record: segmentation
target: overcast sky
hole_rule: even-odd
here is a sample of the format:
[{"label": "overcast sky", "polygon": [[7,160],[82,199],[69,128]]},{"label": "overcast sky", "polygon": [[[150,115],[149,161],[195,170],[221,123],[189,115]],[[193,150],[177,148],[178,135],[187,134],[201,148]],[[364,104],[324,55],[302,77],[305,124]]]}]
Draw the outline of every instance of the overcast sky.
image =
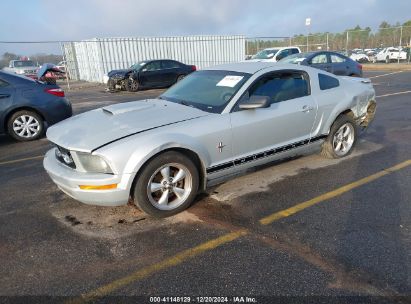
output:
[{"label": "overcast sky", "polygon": [[[0,21],[0,41],[78,40],[101,37],[166,36],[221,34],[242,34],[248,36],[288,36],[306,32],[305,18],[312,17],[311,32],[338,32],[359,25],[363,27],[369,26],[375,30],[383,20],[393,24],[397,22],[403,23],[411,18],[411,0],[398,0],[394,1],[382,0],[291,0],[284,1],[268,0],[2,0],[0,5],[2,10]],[[44,50],[58,52],[58,45],[0,44],[0,54],[9,51],[27,55]]]}]

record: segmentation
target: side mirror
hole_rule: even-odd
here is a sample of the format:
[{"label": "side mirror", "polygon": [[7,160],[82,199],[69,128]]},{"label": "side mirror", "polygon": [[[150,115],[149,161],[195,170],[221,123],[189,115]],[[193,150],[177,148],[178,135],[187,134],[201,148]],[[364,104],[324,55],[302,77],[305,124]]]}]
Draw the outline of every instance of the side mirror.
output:
[{"label": "side mirror", "polygon": [[246,102],[240,104],[239,107],[241,109],[245,109],[245,110],[249,109],[266,108],[270,107],[270,97],[266,96],[254,95],[255,96],[251,96]]}]

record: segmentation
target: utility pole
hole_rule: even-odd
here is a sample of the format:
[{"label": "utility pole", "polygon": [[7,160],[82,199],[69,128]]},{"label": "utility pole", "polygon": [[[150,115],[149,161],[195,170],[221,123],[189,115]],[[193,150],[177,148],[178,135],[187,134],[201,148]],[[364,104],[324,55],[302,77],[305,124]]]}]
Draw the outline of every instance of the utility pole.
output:
[{"label": "utility pole", "polygon": [[402,36],[403,28],[401,25],[400,30],[400,38],[399,47],[398,51],[399,49],[398,56],[398,61],[397,63],[399,64],[401,52],[402,52],[401,48],[402,44]]},{"label": "utility pole", "polygon": [[347,29],[346,36],[346,45],[345,50],[346,48],[346,55],[349,56],[348,51],[348,42],[349,36],[349,32]]},{"label": "utility pole", "polygon": [[308,51],[309,39],[309,27],[311,23],[311,18],[306,18],[305,23],[307,30],[306,46],[306,50],[308,53],[309,49]]},{"label": "utility pole", "polygon": [[329,35],[327,31],[326,38],[326,43],[327,51],[329,51]]}]

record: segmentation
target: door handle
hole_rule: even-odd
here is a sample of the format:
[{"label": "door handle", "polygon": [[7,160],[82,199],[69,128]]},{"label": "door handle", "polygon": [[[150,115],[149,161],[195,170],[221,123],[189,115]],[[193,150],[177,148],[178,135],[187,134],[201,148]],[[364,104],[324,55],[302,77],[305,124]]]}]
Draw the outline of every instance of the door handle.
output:
[{"label": "door handle", "polygon": [[10,94],[0,94],[0,99],[5,98],[11,97],[10,96]]},{"label": "door handle", "polygon": [[306,105],[303,106],[301,111],[305,113],[307,113],[314,109],[314,107]]}]

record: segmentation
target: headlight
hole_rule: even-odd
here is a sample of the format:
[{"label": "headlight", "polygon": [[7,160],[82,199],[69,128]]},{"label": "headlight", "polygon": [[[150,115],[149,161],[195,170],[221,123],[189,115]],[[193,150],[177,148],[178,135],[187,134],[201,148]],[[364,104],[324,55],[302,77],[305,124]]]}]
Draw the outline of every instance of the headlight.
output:
[{"label": "headlight", "polygon": [[70,151],[67,150],[61,147],[56,147],[55,152],[56,157],[59,161],[72,168],[75,169],[76,167],[72,157]]},{"label": "headlight", "polygon": [[79,162],[86,172],[95,173],[113,173],[110,167],[106,161],[101,157],[96,155],[93,155],[88,153],[76,152],[76,156],[77,156]]},{"label": "headlight", "polygon": [[23,70],[19,69],[14,72],[17,74],[23,74],[26,72]]},{"label": "headlight", "polygon": [[117,79],[121,79],[125,78],[125,75],[124,74],[115,74],[109,77]]}]

